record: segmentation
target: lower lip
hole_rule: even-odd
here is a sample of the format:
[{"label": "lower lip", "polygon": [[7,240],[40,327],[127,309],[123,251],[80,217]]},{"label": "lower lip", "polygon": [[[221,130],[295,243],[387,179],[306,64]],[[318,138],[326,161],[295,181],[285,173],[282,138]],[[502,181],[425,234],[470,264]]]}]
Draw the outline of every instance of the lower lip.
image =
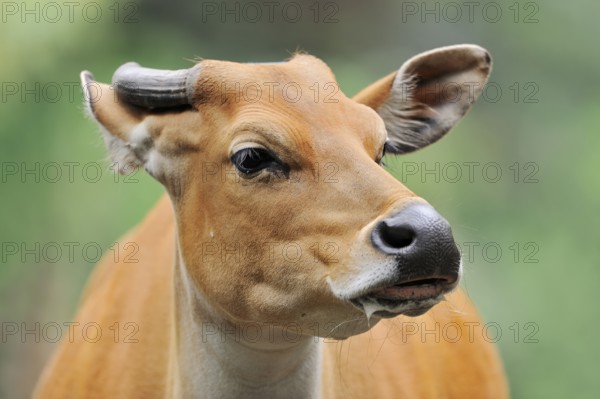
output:
[{"label": "lower lip", "polygon": [[381,318],[393,318],[399,316],[400,314],[411,317],[415,317],[420,316],[424,314],[431,309],[431,305],[427,307],[424,307],[407,310],[403,310],[402,312],[393,312],[385,310],[380,310],[375,312],[374,315]]},{"label": "lower lip", "polygon": [[380,289],[373,291],[369,295],[376,298],[401,301],[412,300],[419,300],[432,298],[438,296],[443,292],[443,288],[441,284],[422,284],[424,285],[404,286],[393,286]]}]

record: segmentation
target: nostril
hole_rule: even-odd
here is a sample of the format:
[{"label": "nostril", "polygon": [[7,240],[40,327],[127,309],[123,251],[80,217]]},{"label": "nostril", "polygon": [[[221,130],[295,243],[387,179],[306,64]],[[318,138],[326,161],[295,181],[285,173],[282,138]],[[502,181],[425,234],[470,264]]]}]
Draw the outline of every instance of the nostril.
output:
[{"label": "nostril", "polygon": [[[458,279],[458,273],[460,269],[460,254],[454,240],[450,226],[431,206],[424,204],[412,204],[377,222],[371,232],[371,243],[375,249],[394,260],[399,273],[404,273],[402,279],[404,281],[440,278],[449,280],[443,286],[448,287]],[[434,283],[436,287],[443,284]]]},{"label": "nostril", "polygon": [[406,248],[412,244],[416,237],[416,233],[412,227],[406,224],[398,225],[390,225],[387,221],[383,221],[380,225],[379,232],[379,236],[383,244],[391,248],[398,249]]}]

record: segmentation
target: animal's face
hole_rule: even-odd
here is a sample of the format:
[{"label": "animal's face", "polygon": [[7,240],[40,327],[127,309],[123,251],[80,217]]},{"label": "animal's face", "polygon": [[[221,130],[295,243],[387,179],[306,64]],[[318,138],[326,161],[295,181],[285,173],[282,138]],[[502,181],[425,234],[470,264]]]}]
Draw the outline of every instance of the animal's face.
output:
[{"label": "animal's face", "polygon": [[[127,64],[115,74],[117,97],[92,93],[91,109],[96,119],[106,128],[105,137],[115,161],[123,168],[142,166],[167,188],[175,208],[181,259],[200,296],[236,322],[298,323],[306,334],[346,336],[368,329],[367,316],[376,319],[400,314],[419,315],[433,306],[459,282],[460,257],[447,222],[420,198],[386,172],[379,163],[385,150],[392,153],[408,152],[438,140],[463,115],[480,92],[490,72],[490,58],[483,49],[473,46],[459,46],[427,53],[409,60],[400,70],[367,88],[354,99],[347,98],[338,88],[334,76],[322,61],[302,54],[283,64],[242,64],[205,60],[189,71],[165,73]],[[84,75],[84,86],[92,86],[90,75]],[[108,93],[108,86],[99,85],[100,92]]]}]

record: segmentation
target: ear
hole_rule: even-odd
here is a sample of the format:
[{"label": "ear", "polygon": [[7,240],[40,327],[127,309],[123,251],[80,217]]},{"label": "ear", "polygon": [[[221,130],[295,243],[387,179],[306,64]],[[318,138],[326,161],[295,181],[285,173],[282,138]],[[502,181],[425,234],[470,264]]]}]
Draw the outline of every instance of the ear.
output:
[{"label": "ear", "polygon": [[144,123],[145,115],[140,108],[128,104],[119,100],[112,86],[96,82],[91,73],[84,71],[80,75],[87,114],[99,124],[113,167],[123,174],[128,174],[147,163],[148,151],[151,146],[148,134],[144,134],[146,129]]},{"label": "ear", "polygon": [[191,105],[190,100],[200,69],[199,65],[186,69],[169,71],[144,68],[135,63],[127,63],[118,68],[113,77],[112,86],[95,82],[93,76],[87,71],[81,72],[81,82],[88,114],[99,123],[111,159],[115,168],[121,173],[129,173],[141,166],[151,175],[164,184],[166,163],[171,161],[184,151],[196,149],[197,135],[193,134],[199,125],[198,114]]},{"label": "ear", "polygon": [[438,140],[448,132],[466,113],[482,91],[491,71],[491,57],[485,49],[474,45],[459,45],[435,49],[418,55],[410,59],[397,71],[385,77],[364,89],[353,98],[358,102],[366,105],[377,111],[384,121],[388,134],[387,150],[391,153],[408,153],[424,147]]}]

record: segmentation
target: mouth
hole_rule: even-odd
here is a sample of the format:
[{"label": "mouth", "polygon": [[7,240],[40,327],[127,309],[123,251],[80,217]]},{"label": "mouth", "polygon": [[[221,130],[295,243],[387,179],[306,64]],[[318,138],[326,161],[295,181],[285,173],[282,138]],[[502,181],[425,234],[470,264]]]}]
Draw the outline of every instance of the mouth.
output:
[{"label": "mouth", "polygon": [[388,318],[395,317],[401,314],[414,317],[424,314],[443,299],[445,294],[449,292],[456,286],[457,282],[445,277],[420,279],[401,282],[396,284],[375,289],[362,296],[350,300],[354,306],[366,313],[368,320],[373,316],[383,318]]}]

